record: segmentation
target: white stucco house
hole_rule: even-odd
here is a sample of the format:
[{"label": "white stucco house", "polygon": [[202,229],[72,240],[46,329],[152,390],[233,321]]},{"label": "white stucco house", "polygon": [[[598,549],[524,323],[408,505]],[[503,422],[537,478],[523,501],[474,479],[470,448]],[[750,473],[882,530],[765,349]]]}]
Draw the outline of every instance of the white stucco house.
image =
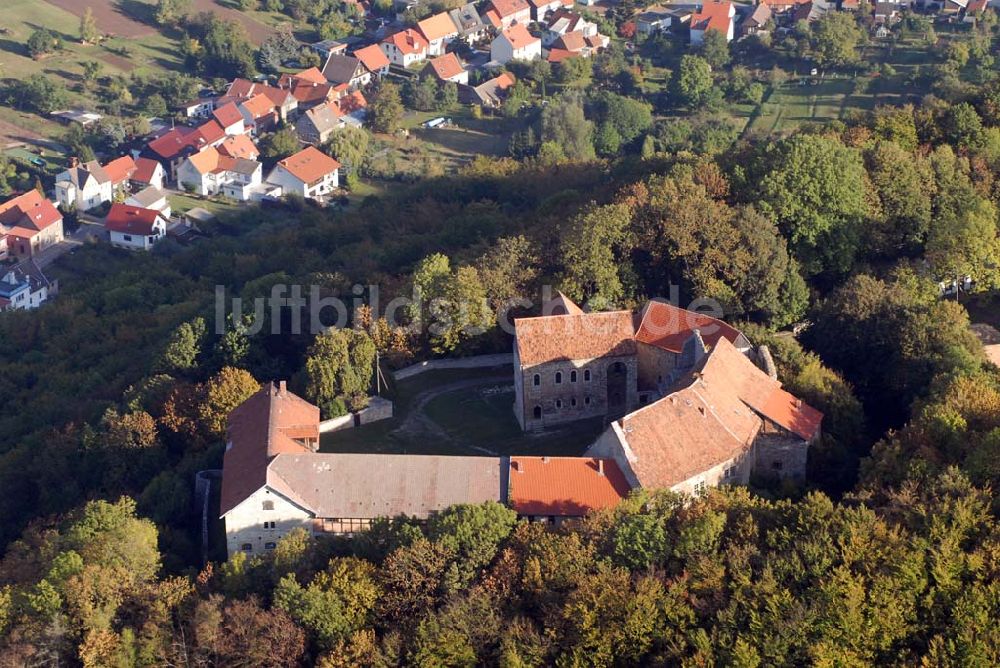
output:
[{"label": "white stucco house", "polygon": [[278,162],[267,178],[267,183],[281,187],[284,195],[295,194],[306,199],[320,201],[339,187],[339,173],[340,163],[314,147],[310,146],[295,154]]},{"label": "white stucco house", "polygon": [[112,245],[133,250],[148,250],[166,235],[167,221],[160,212],[124,204],[116,203],[111,208],[105,222],[105,227],[108,231]]},{"label": "white stucco house", "polygon": [[542,58],[542,44],[541,39],[531,34],[523,24],[514,24],[499,34],[492,42],[490,48],[491,60],[500,64],[505,64],[513,60],[532,60]]}]

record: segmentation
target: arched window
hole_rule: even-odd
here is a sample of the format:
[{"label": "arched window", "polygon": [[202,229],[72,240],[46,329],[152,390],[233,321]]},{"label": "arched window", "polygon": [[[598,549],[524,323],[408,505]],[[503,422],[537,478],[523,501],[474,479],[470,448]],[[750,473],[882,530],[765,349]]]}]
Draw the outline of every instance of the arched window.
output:
[{"label": "arched window", "polygon": [[533,379],[533,385],[537,387],[538,386],[540,386],[541,378],[539,374],[534,374]]},{"label": "arched window", "polygon": [[577,405],[577,401],[576,397],[572,397],[574,398],[571,398],[571,405],[572,407],[576,407]]},{"label": "arched window", "polygon": [[590,405],[591,401],[591,398],[588,394],[585,398],[585,403],[586,405]]},{"label": "arched window", "polygon": [[555,377],[555,383],[557,384],[561,384],[562,382],[562,373],[560,372],[556,372]]},{"label": "arched window", "polygon": [[262,502],[262,509],[265,511],[270,511],[274,510],[274,502],[270,500],[266,500]]},{"label": "arched window", "polygon": [[591,379],[591,372],[589,369],[584,371],[584,381],[588,383]]},{"label": "arched window", "polygon": [[241,545],[241,550],[245,552],[251,552],[253,548],[251,543],[245,543]]},{"label": "arched window", "polygon": [[542,410],[541,406],[536,405],[533,410],[533,415],[534,419],[541,419],[542,415]]},{"label": "arched window", "polygon": [[561,399],[556,399],[555,402],[555,406],[557,409],[561,409],[563,404]]},{"label": "arched window", "polygon": [[570,382],[572,383],[576,383],[577,381],[577,371],[573,370],[570,375]]}]

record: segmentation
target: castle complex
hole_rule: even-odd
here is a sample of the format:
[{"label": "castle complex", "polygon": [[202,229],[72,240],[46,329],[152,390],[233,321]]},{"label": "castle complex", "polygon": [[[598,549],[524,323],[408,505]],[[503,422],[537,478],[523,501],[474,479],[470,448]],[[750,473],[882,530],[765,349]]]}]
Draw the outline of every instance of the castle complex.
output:
[{"label": "castle complex", "polygon": [[[628,312],[586,313],[561,294],[546,316],[516,320],[514,348],[514,413],[523,430],[542,430],[584,419],[603,420],[608,427],[581,457],[495,457],[318,453],[320,410],[287,390],[285,383],[270,383],[230,413],[220,508],[226,527],[228,550],[256,553],[273,549],[278,539],[297,526],[315,533],[351,534],[368,529],[377,518],[401,516],[423,519],[454,504],[493,501],[506,504],[530,520],[558,521],[615,505],[634,488],[664,488],[694,496],[710,486],[748,483],[752,474],[804,479],[808,448],[820,435],[822,414],[782,389],[766,351],[755,350],[743,334],[719,320],[653,300],[638,315]],[[770,373],[756,366],[759,358]]]}]

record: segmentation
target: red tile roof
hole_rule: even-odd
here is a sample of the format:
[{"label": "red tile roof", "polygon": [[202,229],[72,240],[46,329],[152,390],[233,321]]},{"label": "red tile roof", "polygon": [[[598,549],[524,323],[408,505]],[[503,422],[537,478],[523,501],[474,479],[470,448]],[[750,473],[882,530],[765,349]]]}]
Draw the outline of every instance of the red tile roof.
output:
[{"label": "red tile roof", "polygon": [[706,0],[699,11],[692,15],[691,20],[691,25],[692,29],[703,30],[716,30],[724,34],[728,34],[729,29],[732,18],[729,13],[732,7],[731,3],[727,0]]},{"label": "red tile roof", "polygon": [[543,315],[582,315],[584,312],[580,307],[561,291],[557,291],[556,296],[544,304],[542,311]]},{"label": "red tile roof", "polygon": [[216,121],[212,119],[198,127],[199,141],[204,145],[215,143],[222,139],[226,136],[225,129]]},{"label": "red tile roof", "polygon": [[335,160],[314,147],[310,146],[287,158],[281,160],[277,163],[302,182],[306,184],[311,184],[338,169],[341,165]]},{"label": "red tile roof", "polygon": [[402,54],[413,54],[425,52],[429,45],[426,39],[417,31],[413,29],[406,29],[385,38],[383,42],[392,43]]},{"label": "red tile roof", "polygon": [[201,138],[200,132],[193,128],[180,126],[151,141],[148,145],[149,149],[164,159],[171,160],[180,155],[184,150],[197,146]]},{"label": "red tile roof", "polygon": [[296,441],[289,433],[299,438],[318,438],[320,417],[318,408],[279,385],[269,383],[230,413],[227,428],[228,445],[224,457],[224,469],[221,496],[221,514],[224,515],[267,482],[267,467],[270,460],[279,454],[300,454],[310,452],[308,447]]},{"label": "red tile roof", "polygon": [[553,47],[549,49],[546,59],[551,63],[559,63],[572,58],[581,57],[581,55],[577,52],[570,51]]},{"label": "red tile roof", "polygon": [[357,90],[330,103],[330,106],[337,117],[349,114],[367,107],[367,101],[360,90]]},{"label": "red tile roof", "polygon": [[389,66],[390,62],[383,51],[379,48],[377,44],[371,44],[355,51],[353,55],[371,72],[376,72]]},{"label": "red tile roof", "polygon": [[613,507],[629,494],[630,487],[623,473],[612,458],[604,460],[580,457],[510,457],[509,500],[511,507],[521,515],[582,517],[590,511]]},{"label": "red tile roof", "polygon": [[108,230],[130,235],[149,236],[155,234],[154,225],[161,216],[159,211],[119,203],[115,203],[111,207],[105,221],[105,226]]},{"label": "red tile roof", "polygon": [[114,160],[103,166],[105,172],[113,184],[118,185],[128,180],[134,172],[136,168],[136,164],[131,156],[124,156]]},{"label": "red tile roof", "polygon": [[742,336],[739,331],[726,323],[710,316],[682,309],[661,300],[652,300],[646,306],[641,315],[636,334],[637,341],[680,354],[684,344],[692,335],[695,329],[699,331],[706,345],[711,347],[722,337],[734,344]]},{"label": "red tile roof", "polygon": [[503,36],[510,42],[514,50],[518,50],[536,42],[540,42],[540,39],[532,35],[523,24],[516,23],[502,32]]},{"label": "red tile roof", "polygon": [[530,11],[530,6],[526,0],[491,0],[490,4],[497,13],[499,17],[504,18],[525,11]]},{"label": "red tile roof", "polygon": [[432,41],[459,34],[453,21],[447,12],[442,12],[422,20],[417,23],[417,28],[428,41]]},{"label": "red tile roof", "polygon": [[312,67],[302,71],[291,75],[291,78],[313,83],[323,84],[327,83],[326,78],[318,67]]},{"label": "red tile roof", "polygon": [[15,197],[0,205],[0,224],[11,229],[5,230],[9,234],[20,237],[30,237],[63,219],[62,215],[53,204],[36,190],[29,190],[23,194]]},{"label": "red tile roof", "polygon": [[517,350],[521,366],[525,367],[560,360],[583,360],[609,356],[635,355],[636,351],[632,313],[625,311],[534,317],[515,320]]},{"label": "red tile roof", "polygon": [[464,72],[464,68],[458,58],[454,53],[447,53],[443,55],[429,60],[429,65],[432,69],[434,73],[439,79],[448,80],[461,74]]},{"label": "red tile roof", "polygon": [[256,120],[275,113],[275,105],[267,95],[260,93],[242,103],[243,108],[249,113],[254,120]]},{"label": "red tile roof", "polygon": [[136,169],[130,179],[142,183],[151,183],[155,172],[160,163],[152,158],[141,157],[136,160]]},{"label": "red tile roof", "polygon": [[259,154],[259,150],[255,145],[248,135],[238,135],[229,137],[218,146],[218,151],[223,155],[234,158],[256,159]]},{"label": "red tile roof", "polygon": [[235,124],[243,122],[243,117],[235,103],[230,102],[213,111],[213,117],[223,128],[227,128]]}]

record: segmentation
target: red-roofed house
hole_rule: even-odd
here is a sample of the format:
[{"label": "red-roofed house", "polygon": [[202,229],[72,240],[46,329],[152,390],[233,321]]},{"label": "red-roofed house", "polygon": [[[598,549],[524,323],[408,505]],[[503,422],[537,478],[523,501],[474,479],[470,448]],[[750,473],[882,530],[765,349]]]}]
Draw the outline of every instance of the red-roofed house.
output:
[{"label": "red-roofed house", "polygon": [[7,241],[7,253],[20,258],[28,258],[49,247],[63,240],[63,216],[56,207],[36,190],[31,190],[23,194],[15,197],[0,205],[0,227]]},{"label": "red-roofed house", "polygon": [[425,76],[433,76],[440,81],[446,81],[461,84],[468,84],[469,78],[469,73],[463,66],[461,62],[454,53],[449,53],[429,60],[423,72]]},{"label": "red-roofed house", "polygon": [[114,203],[111,208],[105,220],[105,227],[109,233],[111,245],[136,250],[149,250],[154,244],[165,236],[166,232],[167,222],[159,211],[120,203]]},{"label": "red-roofed house", "polygon": [[374,77],[380,78],[388,72],[390,65],[390,61],[378,44],[371,44],[362,48],[356,50],[353,54]]},{"label": "red-roofed house", "polygon": [[274,128],[277,124],[280,118],[278,109],[270,97],[262,92],[239,104],[239,109],[246,125],[250,130],[251,136],[257,136]]},{"label": "red-roofed house", "polygon": [[428,42],[428,56],[439,56],[445,53],[446,46],[459,35],[459,31],[451,17],[447,12],[442,12],[417,22],[417,28]]},{"label": "red-roofed house", "polygon": [[420,32],[411,28],[396,33],[387,37],[380,43],[380,47],[391,63],[404,67],[408,67],[427,58],[429,50],[429,44]]},{"label": "red-roofed house", "polygon": [[702,43],[705,33],[710,30],[715,30],[726,36],[727,41],[732,41],[735,33],[734,23],[735,9],[730,0],[707,0],[698,11],[691,16],[690,31],[690,43],[695,46]]},{"label": "red-roofed house", "polygon": [[495,18],[488,17],[494,20],[498,21],[497,27],[503,29],[510,28],[514,23],[526,25],[532,20],[532,9],[530,4],[525,0],[490,0],[489,7],[492,8],[487,11],[488,16],[491,12]]},{"label": "red-roofed house", "polygon": [[246,132],[244,118],[237,105],[232,101],[212,111],[212,117],[223,129],[224,134],[231,136],[241,135]]},{"label": "red-roofed house", "polygon": [[218,149],[213,147],[187,158],[178,169],[178,184],[200,195],[214,195],[220,193],[240,201],[250,200],[250,190],[262,183],[262,164],[253,159],[235,158],[224,154]]},{"label": "red-roofed house", "polygon": [[314,147],[309,146],[295,154],[278,162],[267,178],[268,183],[282,188],[283,195],[295,194],[305,199],[323,201],[325,197],[338,188],[340,163]]},{"label": "red-roofed house", "polygon": [[513,60],[532,60],[541,58],[542,52],[542,46],[541,39],[531,34],[523,24],[517,23],[502,31],[491,43],[490,50],[491,60],[500,64],[505,64]]},{"label": "red-roofed house", "polygon": [[132,189],[138,191],[150,186],[162,189],[164,185],[165,176],[165,172],[162,165],[159,161],[146,157],[141,157],[136,160],[136,169],[133,173],[130,180]]}]

